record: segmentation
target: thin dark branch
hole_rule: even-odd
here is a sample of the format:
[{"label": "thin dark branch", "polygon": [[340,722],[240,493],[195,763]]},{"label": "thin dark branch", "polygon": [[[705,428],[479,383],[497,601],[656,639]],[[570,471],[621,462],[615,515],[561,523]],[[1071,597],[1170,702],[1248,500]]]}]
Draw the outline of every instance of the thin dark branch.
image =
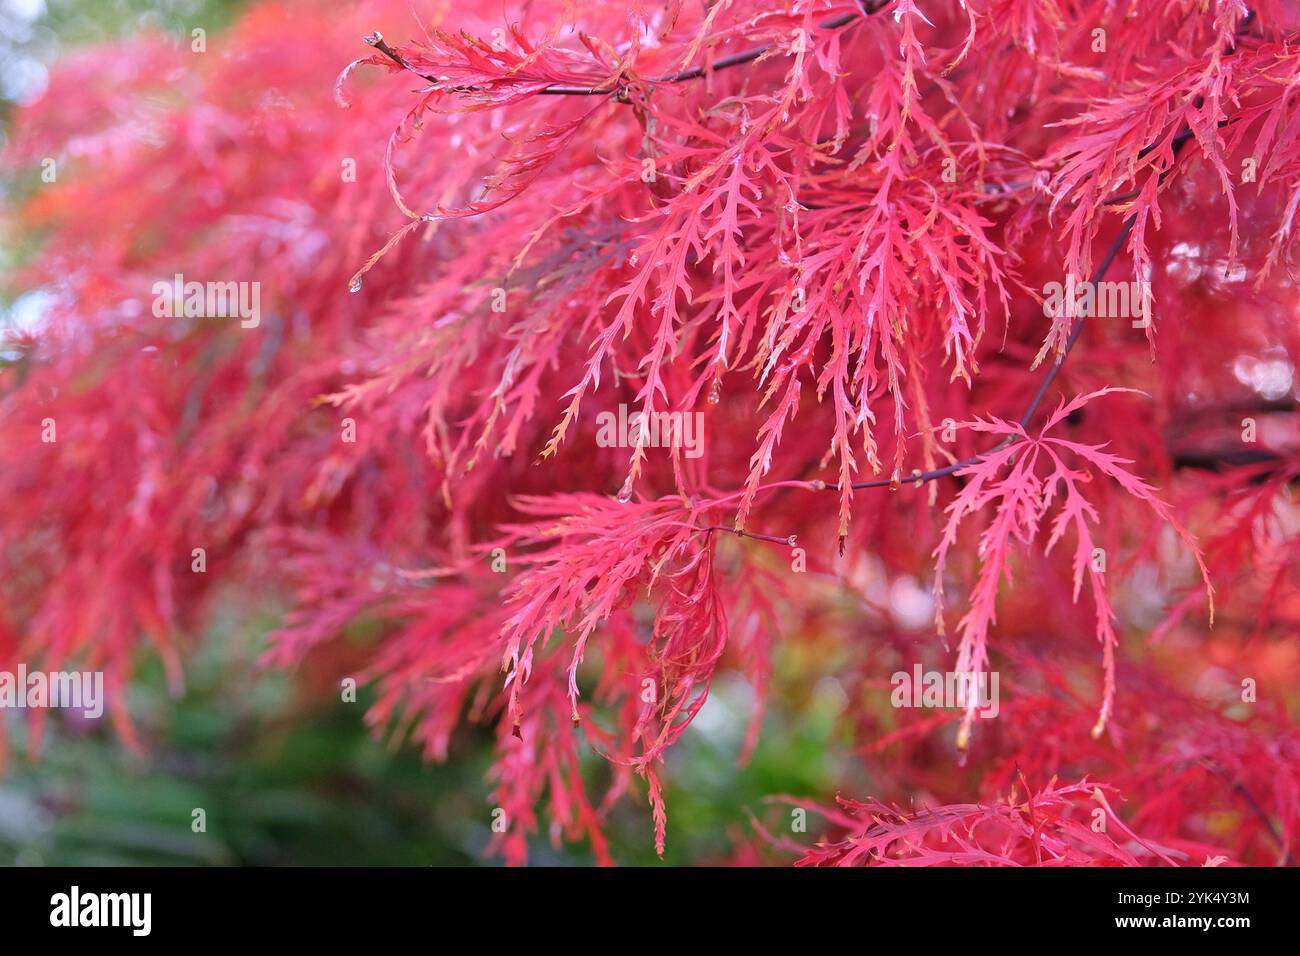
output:
[{"label": "thin dark branch", "polygon": [[[752,62],[775,48],[771,45],[764,45],[718,59],[711,64],[698,66],[674,73],[651,78],[651,83],[677,83],[700,78],[709,73]],[[863,12],[845,14],[818,24],[818,28],[824,30],[837,30],[861,18],[875,13],[889,0],[869,0],[862,4]]]},{"label": "thin dark branch", "polygon": [[[851,483],[850,487],[855,490],[885,487],[897,488],[904,484],[920,485],[932,480],[947,476],[977,463],[985,456],[996,453],[1019,440],[1018,436],[1009,436],[992,448],[982,453],[940,468],[904,476]],[[1081,334],[1088,314],[1083,314],[1075,321],[1064,347],[1047,371],[1029,404],[1017,423],[1023,428],[1027,427],[1057,376]],[[1111,246],[1090,279],[1090,284],[1095,287],[1103,278],[1129,238],[1138,218],[1136,213],[1126,219]],[[1179,154],[1195,133],[1185,121],[1183,127],[1171,142],[1173,163],[1160,174],[1160,184],[1173,171]],[[1250,11],[1239,24],[1237,34],[1239,39],[1248,30],[1254,18],[1254,12]],[[811,484],[815,490],[840,490],[840,483],[815,482]],[[1141,150],[1140,156],[1149,154],[1158,145],[1154,143]],[[1224,53],[1230,55],[1235,52],[1235,44]]]},{"label": "thin dark branch", "polygon": [[[768,44],[726,56],[706,65],[695,66],[681,71],[648,78],[644,82],[652,84],[674,84],[697,79],[718,71],[754,62],[778,47]],[[569,86],[556,84],[537,90],[538,95],[598,96],[624,93],[624,84],[620,82],[612,86]],[[836,30],[878,11],[891,0],[863,0],[861,13],[846,13],[818,24],[818,28],[824,30]],[[436,78],[414,70],[396,50],[389,45],[378,31],[364,38],[366,43],[376,49],[402,68],[411,72],[431,83],[438,82]],[[475,92],[477,87],[457,87],[452,92]]]},{"label": "thin dark branch", "polygon": [[[774,45],[764,45],[723,57],[711,63],[649,78],[645,81],[652,84],[674,84],[701,78],[714,72],[754,62],[775,49]],[[852,483],[850,487],[856,490],[924,483],[953,474],[1014,443],[1018,438],[1012,435],[987,451],[943,467],[896,478],[878,479]],[[1063,349],[1049,368],[1019,422],[1022,428],[1027,427],[1080,336],[1087,316],[1083,315],[1076,320]],[[1116,238],[1090,280],[1094,286],[1102,280],[1129,238],[1136,223],[1136,214],[1125,220]],[[539,95],[564,95],[587,96],[625,94],[625,86],[620,83],[613,86],[575,86],[551,85],[538,91]],[[862,12],[846,13],[818,24],[819,29],[836,30],[878,12],[891,0],[861,0]],[[438,82],[437,78],[415,71],[378,31],[364,38],[366,42],[402,68],[432,83]],[[1184,123],[1184,127],[1171,143],[1175,160],[1194,132]],[[819,481],[810,483],[817,490],[839,490],[840,485]],[[1138,194],[1134,192],[1109,199],[1107,205],[1135,198]],[[785,543],[782,538],[739,532],[745,536]],[[1241,22],[1239,34],[1248,28],[1254,17],[1253,11]],[[452,92],[474,92],[476,87],[455,88]],[[732,529],[715,526],[704,530],[725,530],[737,533]],[[1155,148],[1153,143],[1138,155],[1145,155]],[[1161,174],[1162,181],[1172,170],[1172,166]],[[1225,52],[1227,56],[1236,51],[1235,47]]]},{"label": "thin dark branch", "polygon": [[[1027,427],[1045,396],[1049,387],[1053,383],[1081,334],[1088,315],[1085,313],[1076,319],[1063,349],[1049,368],[1025,411],[1019,419],[1019,425],[1023,428]],[[1095,287],[1103,278],[1129,238],[1136,223],[1136,214],[1126,219],[1106,255],[1090,279],[1090,285]]]},{"label": "thin dark branch", "polygon": [[1293,856],[1275,823],[1250,790],[1238,779],[1234,779],[1226,769],[1213,762],[1206,760],[1201,764],[1231,785],[1233,789],[1247,804],[1264,825],[1266,831],[1277,845],[1282,854],[1279,866],[1293,866]]},{"label": "thin dark branch", "polygon": [[432,83],[437,81],[434,77],[419,73],[412,68],[396,50],[389,46],[381,33],[376,31],[363,38],[365,42],[382,53],[403,69],[410,71]]},{"label": "thin dark branch", "polygon": [[[885,487],[898,487],[904,484],[920,485],[932,480],[950,475],[962,469],[976,464],[984,457],[998,452],[1019,439],[1015,436],[1010,436],[989,450],[940,468],[888,479],[878,479],[852,483],[850,487],[855,490]],[[1031,401],[1019,420],[1021,427],[1027,427],[1080,335],[1087,316],[1082,314],[1075,322],[1064,348],[1047,371]],[[1136,221],[1136,214],[1127,219],[1099,266],[1095,269],[1090,281],[1093,286],[1102,280],[1127,241]],[[825,485],[826,490],[840,490],[839,483]]]},{"label": "thin dark branch", "polygon": [[744,538],[749,538],[792,547],[797,546],[795,536],[782,537],[748,531],[741,529],[719,525],[710,525],[699,528],[699,532],[708,533],[717,531],[729,533]]}]

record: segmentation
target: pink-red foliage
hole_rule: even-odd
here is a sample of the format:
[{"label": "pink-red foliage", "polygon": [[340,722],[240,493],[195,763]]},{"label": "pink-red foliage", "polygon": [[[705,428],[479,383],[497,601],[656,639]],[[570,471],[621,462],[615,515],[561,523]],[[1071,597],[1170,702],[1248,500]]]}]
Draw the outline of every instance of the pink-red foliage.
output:
[{"label": "pink-red foliage", "polygon": [[[8,337],[1,380],[0,661],[104,668],[122,738],[140,747],[124,694],[143,648],[161,656],[180,694],[186,653],[222,604],[291,601],[266,653],[271,665],[331,667],[330,648],[364,636],[376,732],[413,737],[431,759],[454,759],[453,732],[466,720],[495,725],[499,748],[488,799],[510,822],[496,848],[522,863],[534,832],[580,842],[608,863],[605,820],[623,797],[644,788],[658,848],[671,836],[671,754],[723,670],[743,673],[757,696],[745,752],[758,743],[776,645],[831,642],[850,663],[836,677],[850,701],[842,725],[876,798],[827,810],[825,844],[797,849],[806,864],[1140,864],[1293,861],[1300,801],[1297,519],[1295,216],[1300,197],[1300,15],[1282,0],[818,0],[496,5],[289,0],[256,4],[203,55],[156,37],[88,50],[59,64],[46,97],[19,113],[5,165],[20,174],[56,156],[58,183],[34,185],[7,224],[41,240],[21,279],[53,296],[40,333]],[[923,659],[942,668],[1002,673],[1002,714],[890,709],[887,675]],[[150,288],[180,272],[188,279],[261,282],[262,322],[155,317]],[[1156,309],[1148,325],[1044,309],[1041,288],[1107,265],[1106,280],[1150,282]],[[699,413],[703,452],[598,443],[599,414]],[[914,622],[888,595],[931,579],[938,626]],[[958,616],[955,652],[943,642],[945,607]]]}]

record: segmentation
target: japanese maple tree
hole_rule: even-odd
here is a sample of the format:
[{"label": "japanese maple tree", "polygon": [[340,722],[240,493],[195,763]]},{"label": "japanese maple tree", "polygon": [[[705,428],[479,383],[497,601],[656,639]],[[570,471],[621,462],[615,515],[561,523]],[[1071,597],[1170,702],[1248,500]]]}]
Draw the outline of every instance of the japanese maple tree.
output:
[{"label": "japanese maple tree", "polygon": [[[1300,623],[1295,245],[1300,188],[1300,11],[1281,0],[702,0],[595,4],[282,0],[256,4],[205,49],[155,36],[92,49],[61,61],[45,97],[19,112],[4,163],[24,184],[5,228],[41,241],[18,280],[49,295],[40,329],[6,333],[1,388],[0,663],[95,666],[107,674],[112,718],[125,746],[141,747],[124,694],[142,654],[159,654],[179,695],[189,652],[219,608],[272,600],[284,608],[265,660],[375,684],[369,724],[446,761],[465,722],[495,727],[498,755],[482,799],[505,821],[494,849],[520,864],[539,831],[612,862],[605,821],[626,798],[647,803],[647,840],[672,840],[672,754],[722,673],[742,674],[754,694],[745,754],[758,744],[779,650],[802,645],[845,692],[842,724],[871,792],[782,795],[755,811],[736,861],[908,865],[1293,863],[1300,816]],[[889,675],[918,665],[1001,682],[1001,713],[984,721],[971,694],[956,708],[893,707]],[[260,284],[261,320],[156,314],[154,286],[173,279]],[[646,422],[699,423],[697,441],[647,441]],[[789,832],[787,800],[821,810],[812,838]],[[643,423],[608,442],[610,414]]]}]

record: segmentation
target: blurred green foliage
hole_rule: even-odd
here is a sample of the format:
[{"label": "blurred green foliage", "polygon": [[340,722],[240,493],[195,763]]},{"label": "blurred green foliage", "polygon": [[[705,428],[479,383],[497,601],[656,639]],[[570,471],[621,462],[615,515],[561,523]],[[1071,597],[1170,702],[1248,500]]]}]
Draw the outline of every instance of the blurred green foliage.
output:
[{"label": "blurred green foliage", "polygon": [[[22,714],[6,715],[15,752],[0,786],[0,863],[67,865],[159,864],[164,865],[454,865],[494,863],[483,855],[491,834],[490,785],[485,779],[492,751],[491,734],[484,728],[466,730],[455,742],[451,761],[443,765],[426,764],[412,745],[391,747],[364,728],[362,717],[368,700],[306,699],[290,674],[263,671],[256,662],[268,620],[253,630],[222,624],[187,663],[185,692],[174,700],[157,661],[145,664],[131,690],[130,709],[146,744],[146,756],[134,756],[120,743],[107,718],[90,725],[52,711],[39,760],[27,760]],[[789,819],[789,808],[764,809],[771,795],[832,792],[848,763],[831,737],[832,722],[845,703],[834,681],[824,681],[789,724],[769,714],[760,745],[748,767],[737,766],[752,699],[748,686],[739,677],[719,681],[700,717],[668,759],[668,865],[725,860],[750,830],[748,811],[778,822]],[[623,801],[610,820],[611,851],[621,864],[656,864],[649,809],[641,798]],[[546,866],[591,863],[586,847],[553,848],[543,832],[534,841],[532,862]],[[593,785],[608,777],[604,761],[592,753],[588,764]],[[193,810],[206,813],[206,832],[192,832]]]},{"label": "blurred green foliage", "polygon": [[[17,739],[17,753],[0,785],[0,862],[64,865],[133,864],[417,864],[473,862],[488,839],[487,814],[474,804],[483,762],[471,759],[440,768],[427,765],[409,748],[389,753],[360,723],[365,703],[303,704],[288,677],[256,667],[256,641],[228,628],[214,634],[187,663],[185,694],[173,700],[157,662],[145,666],[131,689],[130,709],[146,742],[147,755],[138,758],[125,749],[106,718],[89,730],[53,713],[38,762],[27,761],[21,720],[11,714],[8,726]],[[206,832],[193,833],[193,811],[200,807],[206,813]]]}]

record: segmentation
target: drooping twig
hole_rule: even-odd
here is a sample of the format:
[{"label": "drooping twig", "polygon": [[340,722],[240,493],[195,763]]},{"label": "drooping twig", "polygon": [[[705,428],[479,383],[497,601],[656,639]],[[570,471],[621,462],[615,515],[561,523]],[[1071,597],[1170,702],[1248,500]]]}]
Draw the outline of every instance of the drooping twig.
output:
[{"label": "drooping twig", "polygon": [[703,533],[711,533],[717,531],[729,533],[742,538],[749,538],[792,547],[796,546],[797,542],[794,535],[783,537],[749,531],[728,526],[716,525],[700,527],[699,531]]}]

